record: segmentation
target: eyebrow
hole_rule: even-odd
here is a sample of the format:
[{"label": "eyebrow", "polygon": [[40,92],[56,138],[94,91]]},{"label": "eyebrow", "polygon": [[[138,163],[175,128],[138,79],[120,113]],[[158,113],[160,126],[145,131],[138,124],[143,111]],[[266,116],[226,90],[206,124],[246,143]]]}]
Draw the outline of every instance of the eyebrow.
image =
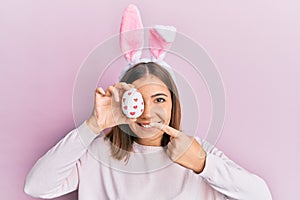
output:
[{"label": "eyebrow", "polygon": [[168,97],[166,94],[162,93],[158,93],[153,95],[152,94],[151,98],[157,97],[158,96],[162,96],[160,95],[167,97]]}]

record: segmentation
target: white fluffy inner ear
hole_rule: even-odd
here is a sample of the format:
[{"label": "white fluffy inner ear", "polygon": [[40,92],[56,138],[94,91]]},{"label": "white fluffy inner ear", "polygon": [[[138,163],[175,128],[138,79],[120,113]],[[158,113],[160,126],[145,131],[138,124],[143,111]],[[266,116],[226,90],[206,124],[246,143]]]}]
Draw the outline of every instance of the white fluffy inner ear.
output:
[{"label": "white fluffy inner ear", "polygon": [[155,29],[163,39],[167,42],[173,42],[175,40],[176,32],[176,28],[172,26],[155,25],[154,27]]}]

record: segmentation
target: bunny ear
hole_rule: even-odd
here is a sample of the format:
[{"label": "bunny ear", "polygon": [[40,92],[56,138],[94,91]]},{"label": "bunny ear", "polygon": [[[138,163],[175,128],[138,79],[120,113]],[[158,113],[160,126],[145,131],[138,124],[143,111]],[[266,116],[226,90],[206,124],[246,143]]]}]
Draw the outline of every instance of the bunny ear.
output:
[{"label": "bunny ear", "polygon": [[171,46],[172,42],[175,40],[176,32],[176,28],[172,26],[167,26],[157,25],[150,29],[149,41],[149,45],[152,56],[157,60],[162,60],[165,56],[166,50],[168,50]]},{"label": "bunny ear", "polygon": [[122,50],[124,56],[129,63],[131,63],[140,59],[142,53],[142,49],[144,42],[144,35],[142,22],[138,8],[135,5],[131,4],[124,11],[120,28],[120,44],[121,52]]}]

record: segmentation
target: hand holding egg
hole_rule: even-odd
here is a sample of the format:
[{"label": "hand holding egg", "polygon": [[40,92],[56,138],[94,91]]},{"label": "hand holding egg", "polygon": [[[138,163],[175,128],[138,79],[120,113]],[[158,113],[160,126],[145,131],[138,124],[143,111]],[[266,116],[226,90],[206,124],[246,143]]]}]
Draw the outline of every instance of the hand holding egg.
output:
[{"label": "hand holding egg", "polygon": [[98,134],[102,130],[121,124],[127,124],[131,123],[137,119],[142,113],[144,108],[144,104],[142,96],[132,84],[128,84],[124,82],[120,82],[108,87],[105,92],[101,87],[96,89],[95,93],[94,108],[93,112],[91,116],[87,121],[87,123],[94,133]]}]

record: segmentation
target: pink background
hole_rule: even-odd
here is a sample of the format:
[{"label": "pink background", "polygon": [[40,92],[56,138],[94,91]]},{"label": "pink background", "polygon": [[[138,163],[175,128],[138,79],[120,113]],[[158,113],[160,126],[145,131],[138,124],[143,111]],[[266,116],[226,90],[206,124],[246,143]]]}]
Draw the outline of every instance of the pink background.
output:
[{"label": "pink background", "polygon": [[[2,131],[0,137],[0,171],[1,175],[0,190],[0,199],[19,200],[33,199],[22,192],[25,176],[38,158],[74,127],[72,108],[72,91],[77,72],[82,62],[95,46],[118,32],[122,11],[130,3],[136,3],[140,8],[145,26],[157,24],[172,24],[181,32],[192,38],[205,48],[218,67],[224,81],[227,99],[227,112],[224,129],[217,146],[240,165],[264,178],[268,184],[275,199],[295,199],[298,186],[300,163],[298,153],[300,149],[300,103],[300,83],[299,79],[300,69],[300,27],[299,1],[295,0],[240,1],[236,0],[218,1],[184,1],[186,4],[169,0],[135,1],[58,0],[48,1],[21,1],[9,0],[0,4],[0,115]],[[76,192],[58,199],[76,199]]]}]

